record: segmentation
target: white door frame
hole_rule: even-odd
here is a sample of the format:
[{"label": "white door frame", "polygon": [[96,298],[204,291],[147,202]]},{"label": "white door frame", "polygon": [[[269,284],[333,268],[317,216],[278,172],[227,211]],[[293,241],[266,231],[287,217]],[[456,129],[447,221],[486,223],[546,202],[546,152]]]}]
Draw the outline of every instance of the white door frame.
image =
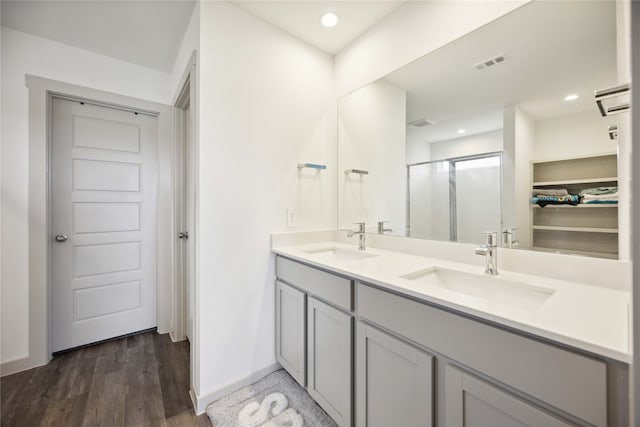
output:
[{"label": "white door frame", "polygon": [[[192,154],[194,129],[193,124],[193,116],[187,121],[185,111],[190,105],[192,94],[190,76],[188,76],[181,90],[175,103],[175,138],[176,142],[174,162],[175,178],[175,215],[175,228],[174,239],[178,237],[177,233],[185,231],[183,213],[184,205],[189,202],[187,196],[184,192],[184,180],[187,172],[192,176],[190,182],[194,182],[193,170],[185,170],[186,161],[185,154],[194,158]],[[187,338],[188,324],[186,305],[193,307],[192,301],[186,301],[188,284],[184,282],[184,269],[189,269],[189,264],[183,264],[182,251],[183,244],[175,240],[176,243],[174,247],[175,277],[175,285],[173,291],[173,307],[171,337],[174,342],[181,341]],[[194,227],[189,230],[189,236],[186,244],[193,246],[196,235]],[[186,139],[187,127],[190,127],[189,131],[190,141]],[[193,278],[193,271],[189,271],[189,277]],[[190,212],[194,212],[193,205]]]},{"label": "white door frame", "polygon": [[[173,106],[166,105],[34,76],[26,75],[26,82],[29,92],[29,267],[29,320],[28,355],[24,358],[4,363],[0,367],[1,374],[5,375],[45,364],[51,359],[50,340],[51,335],[50,288],[51,279],[50,258],[52,242],[50,224],[49,152],[51,148],[50,139],[50,108],[52,95],[81,99],[94,103],[117,108],[141,111],[157,115],[158,135],[158,171],[168,171],[171,179],[158,179],[158,291],[157,295],[158,333],[169,332],[172,267],[171,241],[166,238],[172,225],[173,176],[172,159],[174,150],[173,131]],[[169,269],[168,275],[163,269]]]},{"label": "white door frame", "polygon": [[[183,200],[179,196],[184,180],[182,151],[184,142],[184,112],[183,107],[188,99],[191,113],[190,129],[192,156],[194,160],[188,171],[191,175],[194,188],[193,229],[189,231],[189,243],[192,249],[191,255],[193,260],[190,264],[190,275],[193,285],[192,293],[189,298],[194,302],[198,300],[198,236],[197,232],[198,216],[198,191],[199,187],[198,174],[198,132],[199,110],[197,63],[197,52],[193,50],[177,87],[178,88],[173,100],[174,112],[174,157],[173,207],[174,211],[172,227],[173,231],[173,266],[177,266],[178,255],[177,234],[181,225],[177,222],[181,219],[177,213]],[[185,301],[182,297],[185,293],[185,289],[179,286],[184,283],[178,278],[179,270],[174,268],[172,295],[172,325],[171,330],[172,340],[185,340],[187,327],[184,313]],[[199,396],[199,316],[198,304],[193,303],[191,306],[193,310],[192,315],[193,322],[190,343],[190,394],[195,409]]]}]

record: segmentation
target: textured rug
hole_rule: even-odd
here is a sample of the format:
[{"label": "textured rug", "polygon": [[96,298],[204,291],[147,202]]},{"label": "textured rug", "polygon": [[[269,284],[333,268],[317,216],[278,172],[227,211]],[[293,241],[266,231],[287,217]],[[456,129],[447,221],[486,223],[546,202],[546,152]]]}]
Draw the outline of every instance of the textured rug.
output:
[{"label": "textured rug", "polygon": [[207,413],[214,427],[288,427],[317,426],[338,427],[335,423],[315,402],[307,393],[284,369],[280,369],[251,385],[243,388],[212,403],[207,408]]}]

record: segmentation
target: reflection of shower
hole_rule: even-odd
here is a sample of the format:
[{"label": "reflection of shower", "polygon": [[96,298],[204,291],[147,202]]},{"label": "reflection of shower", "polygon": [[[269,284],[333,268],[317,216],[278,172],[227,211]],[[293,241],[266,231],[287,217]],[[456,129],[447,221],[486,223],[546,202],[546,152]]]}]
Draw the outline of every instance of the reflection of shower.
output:
[{"label": "reflection of shower", "polygon": [[407,235],[413,237],[471,243],[477,242],[483,231],[492,230],[500,230],[502,221],[501,194],[502,190],[501,151],[482,154],[407,165]]}]

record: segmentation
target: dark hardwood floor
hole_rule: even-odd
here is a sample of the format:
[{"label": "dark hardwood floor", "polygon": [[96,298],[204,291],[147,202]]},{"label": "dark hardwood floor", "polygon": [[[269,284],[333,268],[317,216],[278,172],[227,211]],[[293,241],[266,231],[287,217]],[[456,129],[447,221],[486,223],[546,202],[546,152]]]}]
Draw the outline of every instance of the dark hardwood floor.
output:
[{"label": "dark hardwood floor", "polygon": [[212,426],[206,415],[196,417],[189,396],[189,349],[187,341],[172,343],[168,334],[160,335],[154,332],[148,332],[72,351],[55,357],[48,365],[4,377],[0,381],[0,417],[2,426],[66,426],[110,426]]}]

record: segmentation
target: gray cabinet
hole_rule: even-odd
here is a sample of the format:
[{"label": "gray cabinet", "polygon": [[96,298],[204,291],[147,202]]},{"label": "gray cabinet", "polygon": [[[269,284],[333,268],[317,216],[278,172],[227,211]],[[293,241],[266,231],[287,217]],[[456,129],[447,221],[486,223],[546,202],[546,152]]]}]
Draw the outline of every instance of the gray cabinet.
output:
[{"label": "gray cabinet", "polygon": [[358,315],[369,322],[380,326],[447,358],[520,391],[527,395],[583,420],[592,425],[603,427],[607,425],[607,365],[603,361],[579,354],[446,311],[430,305],[359,283],[357,287]]},{"label": "gray cabinet", "polygon": [[307,389],[309,393],[334,420],[340,426],[351,426],[352,418],[352,316],[322,302],[312,297],[308,297],[307,339],[307,356],[308,380]]},{"label": "gray cabinet", "polygon": [[356,350],[356,394],[357,402],[356,427],[433,427],[433,356],[362,322],[358,322],[356,334],[357,343]]},{"label": "gray cabinet", "polygon": [[291,375],[296,381],[304,387],[306,384],[306,363],[305,354],[306,348],[305,297],[304,293],[280,281],[276,281],[276,359]]},{"label": "gray cabinet", "polygon": [[[590,425],[601,427],[609,425],[628,425],[628,366],[565,348],[510,330],[368,284],[354,283],[352,279],[278,256],[276,291],[276,359],[341,427],[355,425],[359,427],[476,426],[482,427]],[[469,372],[456,367],[464,366]]]},{"label": "gray cabinet", "polygon": [[447,427],[490,427],[494,426],[507,427],[521,427],[525,426],[538,427],[556,427],[572,425],[520,399],[509,393],[451,366],[447,366],[445,370],[445,423]]}]

